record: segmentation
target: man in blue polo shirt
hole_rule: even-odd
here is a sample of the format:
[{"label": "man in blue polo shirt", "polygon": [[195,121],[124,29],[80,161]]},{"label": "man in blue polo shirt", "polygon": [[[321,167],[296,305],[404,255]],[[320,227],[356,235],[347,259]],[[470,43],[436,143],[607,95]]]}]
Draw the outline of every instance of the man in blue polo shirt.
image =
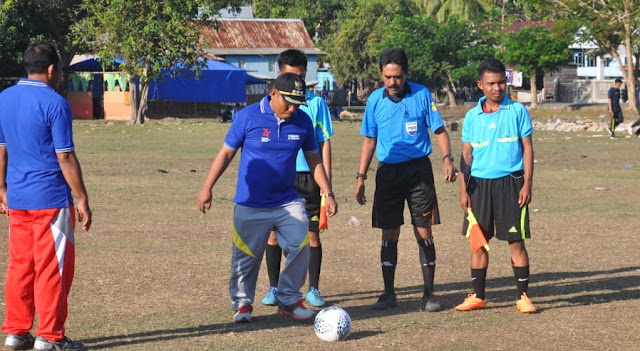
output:
[{"label": "man in blue polo shirt", "polygon": [[355,194],[357,202],[364,206],[366,201],[364,181],[375,150],[379,163],[376,175],[376,185],[372,215],[372,226],[382,229],[381,262],[385,291],[371,307],[378,310],[396,306],[396,296],[394,288],[395,268],[397,261],[397,245],[403,220],[404,202],[409,204],[414,232],[419,248],[419,254],[424,282],[423,298],[421,308],[425,311],[437,311],[441,306],[433,294],[436,254],[431,226],[440,222],[432,168],[428,155],[432,152],[429,130],[434,132],[438,145],[444,156],[442,160],[445,181],[452,182],[456,180],[456,171],[451,154],[450,140],[429,89],[419,84],[407,82],[408,60],[403,49],[389,49],[382,54],[379,62],[384,86],[371,94],[367,102],[361,129],[361,133],[364,137],[359,164]]},{"label": "man in blue polo shirt", "polygon": [[[530,237],[529,226],[528,205],[531,200],[533,169],[532,123],[526,108],[520,103],[510,100],[506,94],[506,82],[505,67],[498,59],[486,59],[478,67],[479,78],[478,86],[485,96],[481,98],[478,104],[466,114],[463,124],[462,137],[462,152],[460,186],[460,205],[467,216],[471,209],[487,241],[495,235],[498,240],[508,241],[511,254],[511,261],[517,289],[516,306],[519,311],[525,313],[532,313],[537,310],[527,295],[529,276],[529,259],[524,240]],[[461,311],[469,311],[486,308],[485,281],[490,256],[484,246],[471,252],[471,277],[474,293],[469,295],[455,309]],[[466,216],[463,223],[463,235],[465,235],[470,222]]]},{"label": "man in blue polo shirt", "polygon": [[[62,79],[62,63],[54,46],[47,42],[37,42],[28,46],[23,57],[28,79],[21,79],[17,85],[3,91],[0,95],[0,182],[1,214],[8,211],[10,232],[9,241],[9,263],[6,278],[6,317],[1,329],[7,335],[4,348],[13,350],[84,350],[83,343],[70,341],[66,336],[64,326],[67,315],[67,299],[74,275],[75,245],[74,233],[75,219],[72,191],[77,199],[77,212],[84,231],[89,230],[92,217],[79,163],[74,152],[71,111],[67,101],[55,91]],[[36,306],[39,319],[35,341],[29,332],[33,323]]]},{"label": "man in blue polo shirt", "polygon": [[243,109],[228,131],[224,145],[212,163],[208,176],[198,197],[198,207],[203,213],[210,209],[213,187],[235,155],[238,149],[242,148],[235,199],[232,260],[231,264],[230,293],[235,322],[250,322],[259,268],[270,231],[275,229],[278,242],[286,256],[287,260],[278,283],[279,298],[278,313],[299,320],[305,320],[313,317],[314,313],[303,305],[300,290],[306,278],[309,256],[307,229],[309,225],[304,202],[300,197],[295,186],[296,176],[296,154],[302,149],[315,180],[326,197],[327,214],[332,217],[337,211],[337,205],[319,155],[311,121],[298,107],[305,104],[305,82],[294,73],[282,73],[276,80],[270,94],[259,102]]}]

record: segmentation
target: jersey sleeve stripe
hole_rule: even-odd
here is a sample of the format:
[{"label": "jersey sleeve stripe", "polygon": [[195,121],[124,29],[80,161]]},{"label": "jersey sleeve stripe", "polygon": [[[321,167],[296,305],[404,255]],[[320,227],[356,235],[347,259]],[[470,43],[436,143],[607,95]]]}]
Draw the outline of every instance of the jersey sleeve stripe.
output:
[{"label": "jersey sleeve stripe", "polygon": [[58,153],[65,153],[74,151],[76,149],[73,147],[68,148],[56,149],[55,148],[55,152]]},{"label": "jersey sleeve stripe", "polygon": [[234,151],[236,151],[238,148],[233,147],[228,144],[227,144],[225,141],[224,146]]}]

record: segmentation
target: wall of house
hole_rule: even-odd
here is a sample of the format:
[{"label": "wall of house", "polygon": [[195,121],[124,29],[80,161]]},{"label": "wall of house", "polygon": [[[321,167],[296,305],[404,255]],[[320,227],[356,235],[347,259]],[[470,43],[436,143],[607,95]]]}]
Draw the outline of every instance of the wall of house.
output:
[{"label": "wall of house", "polygon": [[557,95],[556,102],[581,103],[607,103],[608,99],[608,90],[613,86],[614,80],[576,79],[572,81],[559,81],[557,87]]},{"label": "wall of house", "polygon": [[[225,58],[226,62],[240,68],[244,68],[247,72],[247,73],[262,79],[276,79],[278,70],[277,59],[277,55],[265,55],[261,56],[257,55],[227,55]],[[317,55],[308,55],[307,74],[305,78],[306,82],[317,82]],[[244,66],[241,65],[241,60],[244,60]]]}]

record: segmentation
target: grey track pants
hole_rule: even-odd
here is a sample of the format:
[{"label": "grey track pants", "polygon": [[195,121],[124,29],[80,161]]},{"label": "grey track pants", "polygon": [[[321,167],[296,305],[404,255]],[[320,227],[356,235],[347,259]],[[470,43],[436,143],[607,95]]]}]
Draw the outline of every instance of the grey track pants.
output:
[{"label": "grey track pants", "polygon": [[275,229],[278,242],[284,253],[286,258],[285,266],[280,275],[278,286],[279,301],[286,305],[295,304],[301,297],[300,289],[305,282],[309,259],[308,228],[308,220],[303,199],[299,199],[283,205],[272,208],[252,208],[236,204],[234,208],[234,223],[230,281],[229,286],[232,307],[235,311],[239,306],[254,304],[256,284],[261,263],[270,231]]}]

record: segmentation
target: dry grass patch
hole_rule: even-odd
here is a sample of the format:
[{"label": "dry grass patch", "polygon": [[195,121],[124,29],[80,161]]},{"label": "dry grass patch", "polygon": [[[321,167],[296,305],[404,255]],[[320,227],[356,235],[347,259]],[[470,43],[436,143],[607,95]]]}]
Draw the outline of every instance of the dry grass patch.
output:
[{"label": "dry grass patch", "polygon": [[[364,350],[378,349],[487,350],[632,350],[639,344],[637,302],[640,293],[640,266],[637,262],[640,196],[636,196],[640,169],[638,138],[609,139],[602,133],[562,133],[537,131],[534,135],[536,166],[531,214],[533,239],[527,243],[532,261],[530,294],[541,313],[521,316],[514,307],[515,290],[506,244],[493,241],[487,286],[489,309],[462,314],[451,309],[470,291],[468,242],[459,234],[463,215],[458,204],[458,184],[445,184],[439,167],[440,154],[436,147],[434,162],[443,223],[434,229],[438,254],[436,289],[446,310],[435,314],[418,312],[422,284],[416,246],[408,225],[402,228],[396,283],[400,307],[379,313],[368,308],[382,290],[379,258],[380,232],[370,228],[370,205],[358,206],[353,195],[361,140],[358,122],[336,122],[334,140],[334,187],[341,210],[323,236],[324,258],[320,287],[327,300],[348,310],[353,320],[353,333],[345,343],[326,344],[315,337],[312,324],[295,322],[277,315],[275,308],[255,304],[255,322],[247,325],[234,325],[228,294],[232,204],[237,173],[237,159],[215,187],[212,211],[204,216],[196,210],[195,201],[211,161],[219,149],[229,125],[205,120],[150,121],[143,127],[101,121],[75,122],[76,143],[95,217],[90,233],[78,233],[76,277],[70,298],[69,336],[85,341],[92,350],[305,350],[317,349]],[[268,282],[263,265],[256,298],[261,299]],[[454,155],[460,152],[460,130],[452,132]],[[7,249],[0,251],[0,272],[6,269]],[[373,199],[374,177],[367,181],[367,197]],[[1,231],[0,242],[7,243],[7,230]]]}]

